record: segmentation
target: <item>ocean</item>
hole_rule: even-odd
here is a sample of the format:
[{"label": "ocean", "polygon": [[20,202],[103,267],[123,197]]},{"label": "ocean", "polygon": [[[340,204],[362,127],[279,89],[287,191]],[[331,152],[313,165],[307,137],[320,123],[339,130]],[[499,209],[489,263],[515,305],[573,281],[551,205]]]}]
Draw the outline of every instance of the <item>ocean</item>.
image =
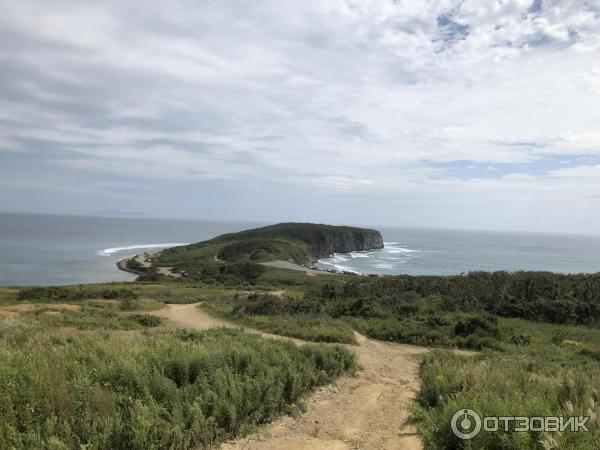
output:
[{"label": "ocean", "polygon": [[[0,214],[0,285],[54,285],[133,280],[134,276],[118,270],[114,264],[119,260],[143,251],[205,240],[226,232],[232,232],[263,225],[258,223],[110,218],[8,214]],[[540,270],[567,273],[600,272],[600,236],[528,233],[441,230],[433,229],[371,227],[381,230],[385,243],[385,249],[336,255],[318,262],[321,269],[347,270],[360,273],[434,275],[447,275],[479,270],[487,271],[504,270]]]},{"label": "ocean", "polygon": [[128,256],[132,256],[145,250],[154,250],[175,245],[202,241],[223,233],[238,231],[260,225],[255,223],[168,220],[35,215],[0,214],[0,285],[57,285],[115,281],[132,281],[136,276],[116,269],[116,262]]},{"label": "ocean", "polygon": [[331,258],[322,260],[316,265],[322,269],[330,269],[360,273],[428,275],[452,275],[476,271],[523,270],[546,271],[564,273],[591,273],[600,272],[600,235],[571,235],[565,234],[477,231],[402,228],[378,228],[384,239],[384,248],[380,250],[342,254],[336,254]]}]

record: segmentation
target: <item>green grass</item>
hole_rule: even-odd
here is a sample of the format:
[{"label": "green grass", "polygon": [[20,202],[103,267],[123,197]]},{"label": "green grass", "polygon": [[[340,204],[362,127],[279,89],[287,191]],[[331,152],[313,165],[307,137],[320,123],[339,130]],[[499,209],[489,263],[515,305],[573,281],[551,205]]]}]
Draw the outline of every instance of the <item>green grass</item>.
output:
[{"label": "green grass", "polygon": [[98,329],[121,330],[138,330],[149,327],[154,327],[159,325],[162,321],[157,317],[151,316],[144,314],[130,314],[118,312],[114,310],[95,307],[85,306],[80,309],[72,310],[55,310],[48,308],[40,308],[32,312],[26,312],[21,314],[22,317],[33,320],[43,328],[71,327],[81,330],[94,330]]},{"label": "green grass", "polygon": [[166,303],[195,303],[205,300],[209,297],[231,295],[238,291],[232,287],[209,286],[192,283],[171,283],[132,282],[128,283],[102,283],[53,287],[36,287],[6,288],[0,287],[0,305],[8,305],[20,303],[68,303],[81,304],[85,302],[112,300],[121,302],[126,300],[130,301],[130,307],[139,310],[147,310],[158,309]]},{"label": "green grass", "polygon": [[9,305],[17,303],[17,299],[19,288],[7,287],[0,287],[0,305]]},{"label": "green grass", "polygon": [[220,299],[203,303],[201,307],[213,315],[237,324],[271,333],[297,338],[309,341],[356,344],[352,328],[342,321],[333,321],[327,317],[303,317],[287,315],[242,315],[234,313],[234,307],[240,303],[232,299]]},{"label": "green grass", "polygon": [[26,301],[56,303],[78,301],[88,299],[136,299],[138,294],[126,287],[116,287],[92,285],[93,286],[79,285],[77,286],[60,286],[40,287],[38,286],[21,288],[16,296],[18,301]]},{"label": "green grass", "polygon": [[[221,329],[207,332],[169,331],[161,328],[123,334],[96,330],[96,317],[87,312],[65,313],[63,318],[33,314],[0,319],[0,449],[183,449],[208,448],[224,440],[241,435],[285,412],[296,402],[316,387],[355,369],[354,356],[341,347],[313,345],[299,347],[287,342],[269,340],[237,330]],[[121,312],[117,316],[140,325],[140,315]],[[103,318],[106,327],[122,328],[115,318]]]},{"label": "green grass", "polygon": [[[598,389],[600,385],[600,364],[565,348],[553,346],[531,349],[516,349],[506,353],[488,352],[472,357],[463,357],[444,351],[437,351],[425,356],[421,366],[422,387],[417,397],[420,407],[415,410],[414,418],[418,423],[426,450],[459,449],[475,448],[483,450],[502,449],[600,449],[600,434],[598,416],[600,412],[600,401]],[[467,442],[455,437],[450,428],[451,417],[457,411],[465,408],[473,409],[482,416],[593,416],[589,423],[590,432],[569,433],[509,432],[488,433],[483,431],[475,438]]]},{"label": "green grass", "polygon": [[434,311],[416,310],[415,314],[400,309],[396,316],[376,303],[358,301],[349,306],[347,302],[309,298],[305,298],[302,292],[294,288],[289,294],[286,288],[284,298],[264,292],[258,292],[248,295],[235,295],[205,302],[204,307],[213,314],[238,324],[274,333],[313,341],[355,343],[353,329],[374,339],[422,346],[455,347],[479,350],[486,348],[501,350],[509,344],[529,345],[531,337],[496,317],[484,314],[444,313],[435,311],[435,299],[422,299],[424,304],[432,303]]},{"label": "green grass", "polygon": [[265,289],[269,288],[274,289],[285,287],[287,292],[290,289],[295,289],[303,293],[308,289],[320,289],[324,284],[331,283],[334,278],[335,282],[340,284],[357,278],[358,276],[342,274],[331,274],[326,271],[315,276],[307,276],[303,271],[270,267],[266,267],[266,271],[260,275],[255,284],[256,288],[261,287]]}]

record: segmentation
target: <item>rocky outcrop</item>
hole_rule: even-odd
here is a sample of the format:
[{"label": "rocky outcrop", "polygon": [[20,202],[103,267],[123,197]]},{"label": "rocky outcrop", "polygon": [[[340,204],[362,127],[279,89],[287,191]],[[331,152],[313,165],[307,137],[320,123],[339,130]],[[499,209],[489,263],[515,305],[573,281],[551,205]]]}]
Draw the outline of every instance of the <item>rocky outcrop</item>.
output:
[{"label": "rocky outcrop", "polygon": [[344,253],[356,251],[365,251],[383,248],[383,239],[380,233],[375,230],[358,228],[342,227],[332,227],[333,229],[327,231],[315,242],[306,242],[311,246],[315,260],[327,257],[335,253]]}]

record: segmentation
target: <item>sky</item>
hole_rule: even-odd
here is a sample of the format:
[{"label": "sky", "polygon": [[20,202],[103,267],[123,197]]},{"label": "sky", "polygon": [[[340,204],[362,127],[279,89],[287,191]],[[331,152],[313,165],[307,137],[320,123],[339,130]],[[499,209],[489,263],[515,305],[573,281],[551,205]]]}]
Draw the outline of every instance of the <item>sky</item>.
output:
[{"label": "sky", "polygon": [[600,233],[600,3],[596,1],[540,0],[285,0],[207,0],[68,2],[5,1],[0,4],[0,211],[92,215],[262,221],[293,221],[453,228]]}]

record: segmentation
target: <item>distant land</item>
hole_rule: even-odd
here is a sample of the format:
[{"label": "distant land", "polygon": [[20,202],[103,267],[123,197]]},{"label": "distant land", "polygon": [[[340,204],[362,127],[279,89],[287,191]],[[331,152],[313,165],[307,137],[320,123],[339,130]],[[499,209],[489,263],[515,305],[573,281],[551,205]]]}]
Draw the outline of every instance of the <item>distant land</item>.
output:
[{"label": "distant land", "polygon": [[320,259],[332,256],[336,253],[345,253],[381,249],[385,246],[380,231],[364,228],[306,223],[281,223],[273,225],[232,233],[224,234],[203,242],[170,248],[146,258],[141,258],[140,255],[120,261],[118,265],[121,269],[148,276],[153,270],[158,274],[173,274],[206,272],[209,267],[226,263],[229,268],[244,262],[249,269],[248,264],[265,263],[276,261],[285,261],[304,266],[311,265]]}]

